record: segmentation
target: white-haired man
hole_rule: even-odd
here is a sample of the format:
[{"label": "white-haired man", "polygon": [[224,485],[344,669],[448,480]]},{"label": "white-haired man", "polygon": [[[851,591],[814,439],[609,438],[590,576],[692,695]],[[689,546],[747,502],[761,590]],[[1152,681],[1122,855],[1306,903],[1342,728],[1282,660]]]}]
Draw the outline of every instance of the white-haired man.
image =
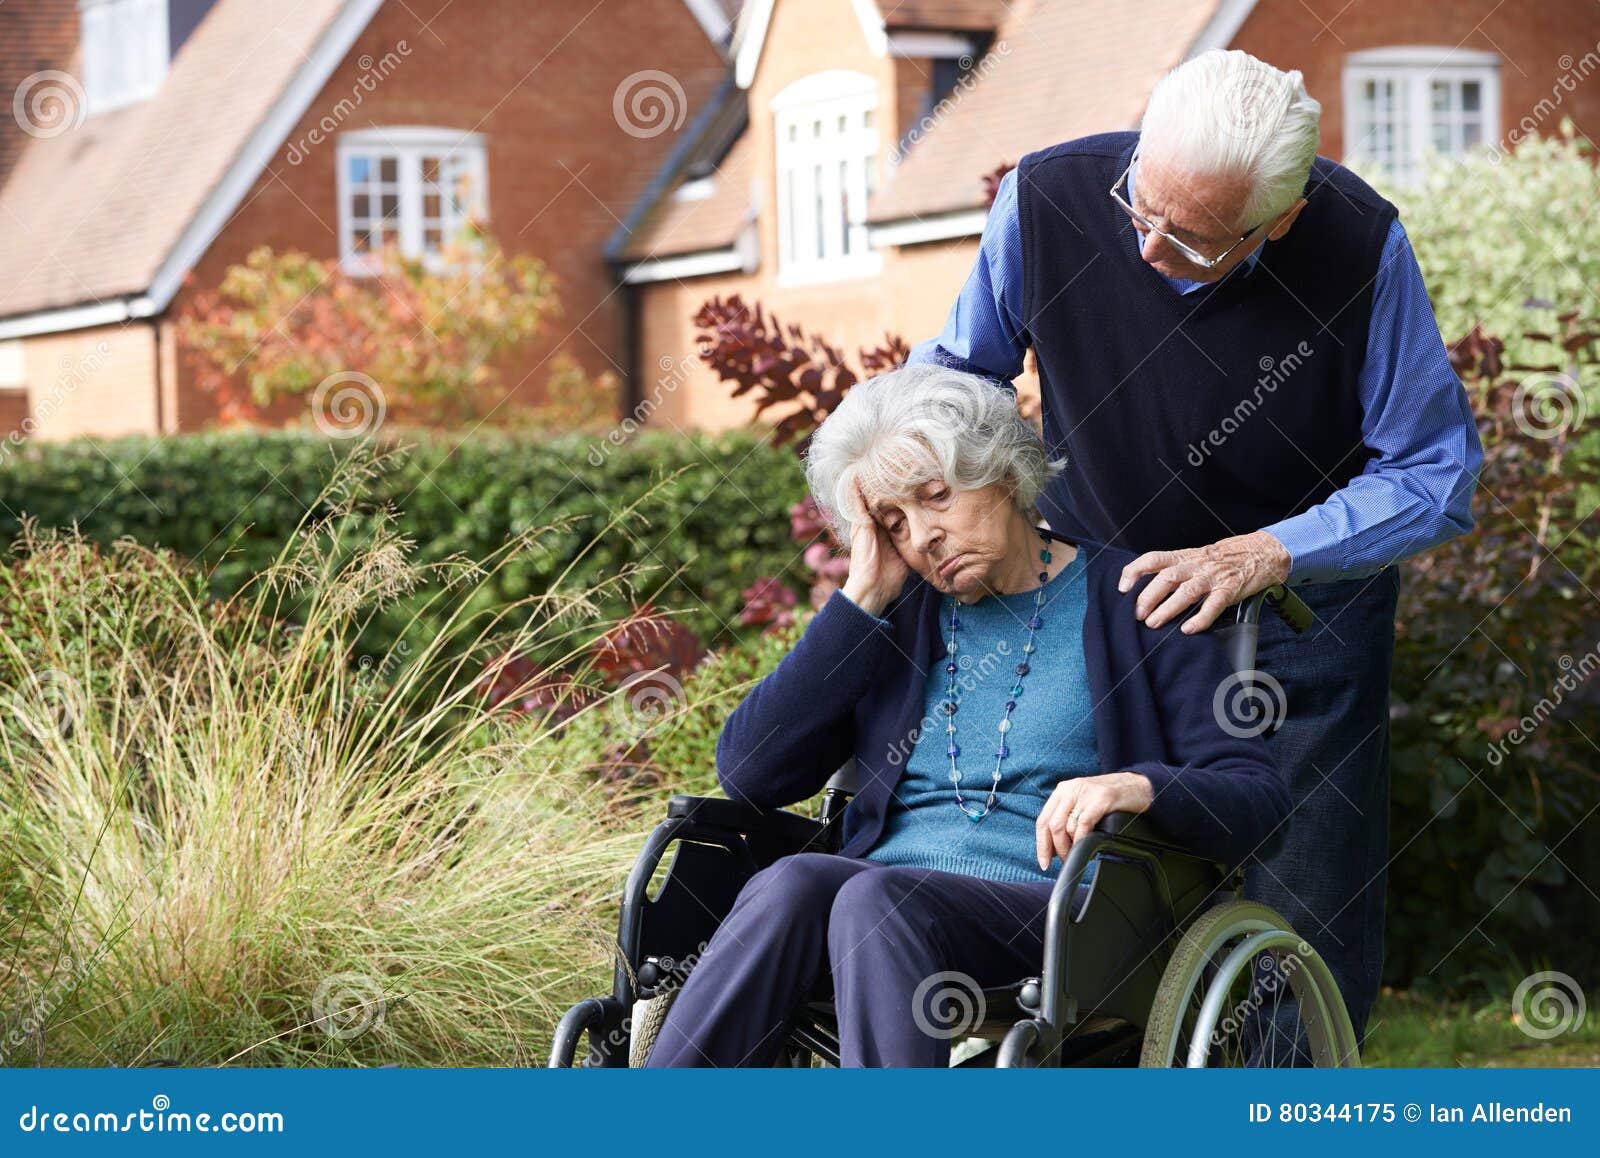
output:
[{"label": "white-haired man", "polygon": [[1482,451],[1466,394],[1450,367],[1414,257],[1393,205],[1341,165],[1317,156],[1320,109],[1297,72],[1282,72],[1242,52],[1210,51],[1178,66],[1154,89],[1139,132],[1098,134],[1028,154],[1001,182],[974,268],[939,338],[918,344],[911,355],[1010,381],[1035,349],[1046,442],[1070,464],[1039,504],[1053,530],[1141,552],[1122,574],[1124,589],[1151,573],[1134,613],[1153,627],[1191,612],[1181,630],[1203,631],[1236,602],[1280,581],[1294,584],[1320,621],[1299,638],[1275,621],[1263,624],[1257,664],[1276,703],[1271,745],[1296,801],[1284,846],[1247,878],[1247,894],[1283,911],[1332,966],[1360,1036],[1380,985],[1388,834],[1388,696],[1399,560],[1467,531]]}]

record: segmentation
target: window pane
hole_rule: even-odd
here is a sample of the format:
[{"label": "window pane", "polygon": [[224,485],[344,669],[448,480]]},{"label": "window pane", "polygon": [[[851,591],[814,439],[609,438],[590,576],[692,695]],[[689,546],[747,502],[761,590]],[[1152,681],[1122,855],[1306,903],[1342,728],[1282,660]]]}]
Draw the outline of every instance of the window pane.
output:
[{"label": "window pane", "polygon": [[[825,221],[823,198],[823,171],[821,165],[816,165],[813,172],[814,216],[816,226],[815,249],[814,256],[820,259],[826,252],[824,243]],[[817,125],[820,129],[820,120]]]},{"label": "window pane", "polygon": [[397,181],[397,159],[393,157],[383,157],[380,161],[380,179],[385,182],[390,183]]},{"label": "window pane", "polygon": [[[786,204],[788,220],[785,224],[785,242],[789,259],[793,260],[797,255],[797,223],[798,215],[796,170],[790,169],[786,174],[787,193]],[[791,134],[795,131],[791,125]]]},{"label": "window pane", "polygon": [[399,212],[399,199],[397,194],[384,194],[381,199],[381,213],[384,218],[389,219],[397,217]]},{"label": "window pane", "polygon": [[352,182],[364,183],[369,180],[371,168],[371,158],[363,156],[351,156],[349,160],[349,177]]},{"label": "window pane", "polygon": [[1463,110],[1470,113],[1479,111],[1481,98],[1481,86],[1479,81],[1465,81],[1460,85],[1461,106]]},{"label": "window pane", "polygon": [[426,193],[423,198],[423,216],[436,219],[441,213],[441,196],[437,193]]},{"label": "window pane", "polygon": [[1482,143],[1482,124],[1476,121],[1466,121],[1462,126],[1463,148],[1470,149]]},{"label": "window pane", "polygon": [[439,182],[440,160],[437,156],[424,156],[422,160],[422,181],[429,183],[435,183]]},{"label": "window pane", "polygon": [[851,221],[849,205],[849,187],[848,162],[841,160],[839,164],[839,192],[840,196],[839,215],[843,253],[847,255],[851,252]]},{"label": "window pane", "polygon": [[1451,87],[1450,82],[1438,81],[1433,81],[1431,85],[1431,107],[1435,114],[1449,112],[1451,105],[1450,97]]},{"label": "window pane", "polygon": [[356,195],[353,199],[352,213],[355,217],[362,218],[371,217],[371,198],[365,193]]}]

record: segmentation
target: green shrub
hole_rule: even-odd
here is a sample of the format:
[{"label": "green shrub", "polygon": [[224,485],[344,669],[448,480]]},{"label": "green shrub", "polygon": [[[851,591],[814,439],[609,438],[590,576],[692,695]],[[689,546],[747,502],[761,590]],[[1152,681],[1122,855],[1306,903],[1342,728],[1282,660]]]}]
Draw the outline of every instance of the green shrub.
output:
[{"label": "green shrub", "polygon": [[[617,615],[654,594],[710,647],[738,638],[742,590],[760,577],[786,574],[802,591],[810,578],[790,537],[788,509],[805,492],[801,466],[792,451],[771,449],[754,433],[689,436],[649,431],[622,445],[583,435],[544,439],[480,430],[467,439],[420,431],[403,431],[382,444],[329,438],[302,431],[233,430],[173,437],[29,444],[0,465],[0,541],[10,541],[27,515],[46,528],[77,524],[87,538],[107,545],[124,535],[146,545],[166,547],[202,565],[216,596],[236,592],[276,556],[303,517],[321,518],[332,506],[321,489],[355,447],[373,451],[363,469],[363,499],[372,508],[396,507],[395,530],[415,547],[416,562],[425,564],[458,553],[480,561],[532,526],[550,526],[535,548],[511,560],[473,595],[485,609],[549,589],[561,576],[580,587],[631,574],[602,612]],[[362,648],[370,654],[388,650],[408,623],[419,647],[437,620],[421,610],[438,589],[426,584],[362,624]]]},{"label": "green shrub", "polygon": [[1600,197],[1600,178],[1592,145],[1566,120],[1557,136],[1527,138],[1512,152],[1477,151],[1461,159],[1439,159],[1425,168],[1423,180],[1415,188],[1384,190],[1398,206],[1427,284],[1440,331],[1447,342],[1456,342],[1477,325],[1505,341],[1508,364],[1534,362],[1536,352],[1521,338],[1524,331],[1549,329],[1549,313],[1526,308],[1530,300],[1586,307],[1600,278],[1600,216],[1592,212]]}]

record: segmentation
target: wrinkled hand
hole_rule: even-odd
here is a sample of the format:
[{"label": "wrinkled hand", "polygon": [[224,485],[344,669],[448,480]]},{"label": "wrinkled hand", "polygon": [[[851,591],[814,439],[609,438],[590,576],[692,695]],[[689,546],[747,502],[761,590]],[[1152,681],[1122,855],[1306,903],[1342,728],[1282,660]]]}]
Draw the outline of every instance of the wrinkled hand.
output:
[{"label": "wrinkled hand", "polygon": [[850,548],[849,570],[844,587],[845,594],[870,614],[877,615],[899,594],[910,574],[910,569],[882,526],[871,516],[857,494]]},{"label": "wrinkled hand", "polygon": [[1158,627],[1180,615],[1197,601],[1203,599],[1201,609],[1179,627],[1186,635],[1208,629],[1224,609],[1267,588],[1288,580],[1292,559],[1288,549],[1267,530],[1227,538],[1205,547],[1144,553],[1123,568],[1118,589],[1127,593],[1142,574],[1155,575],[1136,600],[1135,615],[1149,627]]},{"label": "wrinkled hand", "polygon": [[1064,861],[1073,843],[1090,833],[1106,814],[1118,811],[1145,812],[1153,801],[1153,788],[1149,779],[1143,774],[1125,771],[1113,773],[1073,778],[1059,782],[1036,819],[1036,854],[1041,871],[1046,871],[1053,856],[1060,855]]}]

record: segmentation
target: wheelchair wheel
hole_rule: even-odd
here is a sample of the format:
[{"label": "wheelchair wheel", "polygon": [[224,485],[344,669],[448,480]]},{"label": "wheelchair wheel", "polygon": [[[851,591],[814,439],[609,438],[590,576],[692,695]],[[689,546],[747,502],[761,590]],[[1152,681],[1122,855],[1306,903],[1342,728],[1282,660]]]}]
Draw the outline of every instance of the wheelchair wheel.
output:
[{"label": "wheelchair wheel", "polygon": [[[1185,932],[1162,977],[1146,1029],[1140,1065],[1146,1067],[1237,1067],[1288,1064],[1293,1061],[1295,1040],[1303,1033],[1314,1067],[1359,1067],[1359,1050],[1345,1004],[1326,962],[1272,908],[1255,902],[1228,901],[1205,912]],[[1296,999],[1286,1008],[1285,997]]]},{"label": "wheelchair wheel", "polygon": [[655,997],[635,1001],[632,1012],[629,1057],[629,1068],[645,1068],[646,1064],[679,989],[672,986]]}]

